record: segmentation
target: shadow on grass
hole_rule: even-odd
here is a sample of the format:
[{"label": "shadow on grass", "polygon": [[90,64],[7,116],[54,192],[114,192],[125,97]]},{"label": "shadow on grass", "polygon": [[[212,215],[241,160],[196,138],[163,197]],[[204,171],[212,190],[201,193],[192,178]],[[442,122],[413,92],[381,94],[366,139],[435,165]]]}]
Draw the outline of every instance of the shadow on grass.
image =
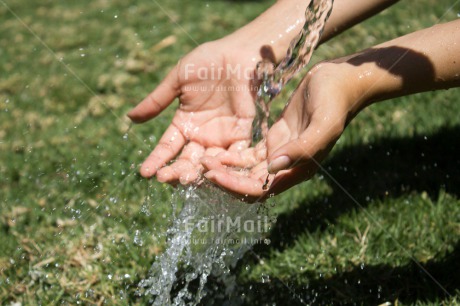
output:
[{"label": "shadow on grass", "polygon": [[[460,197],[460,161],[457,148],[460,148],[460,127],[445,128],[434,134],[427,136],[419,135],[411,138],[385,139],[371,145],[359,145],[342,149],[326,162],[324,167],[329,174],[322,173],[334,190],[331,196],[300,204],[297,209],[280,215],[270,237],[271,241],[270,247],[259,243],[254,251],[264,258],[273,249],[282,250],[293,244],[300,234],[324,229],[335,222],[339,216],[352,210],[366,208],[370,200],[399,197],[403,194],[426,191],[433,199],[437,199],[440,189]],[[318,295],[318,304],[344,303],[371,304],[386,302],[382,298],[410,303],[424,300],[431,301],[442,300],[447,294],[414,263],[405,266],[397,267],[386,265],[367,266],[363,269],[356,267],[351,271],[337,274],[327,279],[318,279],[318,275],[305,275],[305,279],[311,279],[310,284],[294,288],[297,298],[280,281],[274,280],[270,284],[252,283],[243,285],[254,289],[244,294],[260,304],[291,301],[289,304],[301,303],[300,298],[308,304],[315,303],[315,295]],[[438,258],[428,262],[422,266],[452,294],[460,288],[460,275],[453,271],[460,271],[460,244],[457,244],[452,252],[443,258]],[[359,203],[359,205],[344,193],[343,188]]]},{"label": "shadow on grass", "polygon": [[[280,215],[270,237],[272,243],[268,246],[259,243],[254,249],[257,254],[264,258],[273,249],[281,250],[293,244],[300,234],[324,229],[335,222],[339,216],[353,209],[365,208],[370,199],[396,198],[406,193],[426,191],[432,198],[437,198],[441,189],[460,197],[460,161],[457,150],[460,146],[460,127],[442,129],[435,134],[427,136],[420,135],[409,138],[391,139],[382,139],[377,143],[370,145],[359,145],[342,149],[326,162],[324,166],[328,173],[346,190],[356,199],[360,206],[344,194],[343,190],[324,173],[322,173],[334,190],[331,196],[303,203],[296,209]],[[206,287],[210,294],[202,301],[201,305],[221,304],[228,305],[241,303],[245,305],[303,305],[307,304],[322,305],[341,304],[376,305],[397,299],[401,302],[411,304],[422,301],[437,302],[449,297],[445,291],[434,283],[430,276],[414,263],[401,266],[394,266],[385,264],[350,267],[349,271],[339,272],[329,277],[318,278],[318,274],[307,271],[302,278],[308,282],[301,284],[290,281],[287,285],[276,278],[267,283],[257,282],[246,282],[241,285],[233,301],[222,293],[222,285],[210,277]],[[460,287],[460,245],[458,242],[451,252],[422,264],[423,269],[429,272],[442,286],[452,296]],[[252,258],[249,252],[235,270],[241,270]]]},{"label": "shadow on grass", "polygon": [[[426,191],[429,196],[436,200],[441,189],[460,198],[460,159],[459,155],[460,141],[460,126],[458,127],[441,129],[438,133],[427,136],[418,135],[411,138],[383,139],[377,143],[370,145],[360,145],[342,149],[324,164],[323,175],[333,189],[333,195],[318,199],[313,202],[302,203],[294,210],[278,216],[278,220],[271,235],[271,245],[268,247],[261,245],[257,251],[262,254],[270,248],[283,249],[293,243],[299,234],[321,230],[334,223],[339,216],[353,209],[365,208],[371,200],[389,198],[397,198],[412,191],[421,192]],[[354,199],[350,198],[343,190],[347,191]]]},{"label": "shadow on grass", "polygon": [[362,270],[358,265],[350,271],[336,274],[330,278],[318,279],[317,275],[305,274],[305,279],[311,280],[308,284],[296,285],[288,284],[288,286],[276,279],[266,284],[256,282],[243,284],[246,289],[244,293],[251,305],[277,304],[275,305],[303,305],[307,304],[322,305],[340,304],[377,305],[385,302],[398,300],[404,303],[412,304],[416,302],[439,302],[455,293],[460,287],[460,275],[454,271],[460,271],[460,243],[455,246],[453,251],[442,258],[433,259],[421,266],[428,272],[444,287],[436,286],[432,279],[418,266],[414,263],[399,267],[394,267],[386,264],[371,266],[367,266]]}]

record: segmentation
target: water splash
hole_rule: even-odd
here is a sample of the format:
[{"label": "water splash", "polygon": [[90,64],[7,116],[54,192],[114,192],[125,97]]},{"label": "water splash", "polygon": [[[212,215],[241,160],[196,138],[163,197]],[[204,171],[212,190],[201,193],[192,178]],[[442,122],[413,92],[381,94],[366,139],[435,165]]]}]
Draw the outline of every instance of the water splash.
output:
[{"label": "water splash", "polygon": [[261,83],[256,99],[256,116],[253,125],[253,145],[266,137],[269,127],[268,122],[271,102],[280,92],[285,85],[304,67],[308,64],[322,34],[326,22],[332,11],[333,4],[333,0],[312,0],[307,7],[305,14],[305,23],[302,29],[299,33],[291,42],[286,55],[277,66],[269,60],[265,59],[258,63],[256,68],[257,76]]},{"label": "water splash", "polygon": [[173,218],[173,224],[167,231],[167,250],[157,258],[150,269],[150,277],[142,281],[139,285],[139,294],[150,294],[154,298],[153,305],[196,305],[211,290],[205,288],[208,276],[212,275],[214,279],[225,287],[224,294],[230,296],[235,287],[235,280],[230,274],[230,268],[235,266],[237,261],[256,243],[269,243],[263,236],[269,231],[272,224],[275,220],[270,216],[267,207],[260,203],[249,205],[233,197],[208,183],[201,187],[192,186],[176,192],[173,201],[175,205],[182,200],[185,204],[179,214]]},{"label": "water splash", "polygon": [[123,140],[125,141],[128,140],[128,136],[131,129],[133,125],[133,124],[134,123],[130,122],[126,131],[123,136]]},{"label": "water splash", "polygon": [[[224,287],[220,289],[219,296],[231,297],[236,289],[235,276],[230,276],[230,270],[245,253],[256,243],[270,243],[264,237],[275,220],[269,213],[268,207],[261,203],[248,205],[208,183],[198,186],[192,186],[175,192],[172,199],[173,213],[173,224],[167,231],[167,250],[157,257],[151,268],[149,277],[140,282],[138,294],[151,294],[153,305],[196,305],[211,291],[205,285],[210,275]],[[257,111],[253,126],[253,143],[265,138],[268,130],[268,121],[271,101],[276,97],[287,82],[303,67],[307,65],[319,40],[326,21],[332,9],[333,0],[311,0],[306,11],[306,21],[302,30],[291,43],[285,58],[277,65],[265,59],[257,64],[256,71],[261,84],[256,101]],[[178,216],[174,215],[181,198],[184,204]],[[265,277],[262,282],[269,281]]]}]

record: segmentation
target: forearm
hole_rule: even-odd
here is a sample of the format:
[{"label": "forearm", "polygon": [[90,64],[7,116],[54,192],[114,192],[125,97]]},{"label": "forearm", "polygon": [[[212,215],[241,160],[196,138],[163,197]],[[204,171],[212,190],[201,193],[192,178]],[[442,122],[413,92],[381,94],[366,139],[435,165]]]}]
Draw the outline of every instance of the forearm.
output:
[{"label": "forearm", "polygon": [[259,53],[262,46],[271,46],[275,60],[278,61],[284,57],[291,41],[301,30],[305,21],[305,11],[309,0],[279,0],[255,19],[229,36],[247,46],[253,48]]},{"label": "forearm", "polygon": [[[261,46],[269,46],[272,48],[276,62],[283,58],[292,39],[299,33],[305,22],[305,10],[310,1],[306,0],[278,0],[276,3],[250,23],[229,36],[235,38],[235,40],[254,47],[259,52]],[[399,0],[335,0],[332,12],[324,31],[320,43],[324,42],[336,35],[337,35],[356,24],[370,17]]]},{"label": "forearm", "polygon": [[460,86],[460,19],[447,23],[438,25],[406,35],[364,51],[358,54],[336,61],[340,65],[346,65],[348,80],[354,83],[354,99],[356,103],[364,106],[373,102],[420,92],[456,87]]},{"label": "forearm", "polygon": [[330,18],[326,24],[321,40],[322,43],[341,33],[346,30],[383,10],[399,1],[400,0],[335,0]]}]

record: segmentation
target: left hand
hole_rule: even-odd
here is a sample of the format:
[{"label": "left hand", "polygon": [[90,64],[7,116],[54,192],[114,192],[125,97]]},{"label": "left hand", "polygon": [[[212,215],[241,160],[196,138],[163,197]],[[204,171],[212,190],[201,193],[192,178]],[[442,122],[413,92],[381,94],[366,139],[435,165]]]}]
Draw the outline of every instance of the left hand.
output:
[{"label": "left hand", "polygon": [[[320,163],[330,151],[340,136],[345,127],[347,121],[353,117],[360,107],[359,103],[354,103],[359,95],[359,82],[348,84],[351,76],[344,74],[350,69],[351,65],[344,63],[323,63],[314,67],[303,80],[291,98],[280,118],[268,131],[266,151],[263,142],[254,147],[238,152],[223,152],[215,157],[208,157],[201,159],[206,171],[205,175],[209,180],[246,201],[251,202],[262,200],[269,196],[280,193],[303,181],[310,179],[320,167]],[[269,171],[270,173],[267,191],[263,189]],[[246,169],[251,170],[238,170],[234,167]]]}]

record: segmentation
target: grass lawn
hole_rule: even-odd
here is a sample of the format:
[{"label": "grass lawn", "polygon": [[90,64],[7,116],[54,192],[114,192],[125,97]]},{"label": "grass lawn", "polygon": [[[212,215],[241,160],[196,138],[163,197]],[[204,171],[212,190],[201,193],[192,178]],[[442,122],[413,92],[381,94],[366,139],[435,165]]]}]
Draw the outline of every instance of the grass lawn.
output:
[{"label": "grass lawn", "polygon": [[[154,146],[172,117],[174,106],[153,122],[133,127],[125,138],[129,124],[125,116],[128,110],[150,92],[181,57],[200,43],[224,36],[248,22],[270,5],[273,1],[175,0],[127,1],[117,0],[43,1],[0,0],[0,301],[2,305],[99,304],[142,305],[149,299],[135,295],[137,283],[147,275],[149,267],[166,245],[162,235],[170,221],[172,187],[140,178],[137,167]],[[326,171],[274,199],[278,222],[270,233],[271,245],[257,247],[245,257],[234,271],[248,305],[347,304],[377,305],[387,302],[396,305],[448,305],[460,303],[460,89],[411,96],[375,105],[363,111],[350,125],[324,165]],[[460,2],[448,0],[404,1],[320,47],[314,56],[313,62],[348,54],[412,31],[458,18]],[[295,84],[291,84],[274,106],[279,111]]]}]

